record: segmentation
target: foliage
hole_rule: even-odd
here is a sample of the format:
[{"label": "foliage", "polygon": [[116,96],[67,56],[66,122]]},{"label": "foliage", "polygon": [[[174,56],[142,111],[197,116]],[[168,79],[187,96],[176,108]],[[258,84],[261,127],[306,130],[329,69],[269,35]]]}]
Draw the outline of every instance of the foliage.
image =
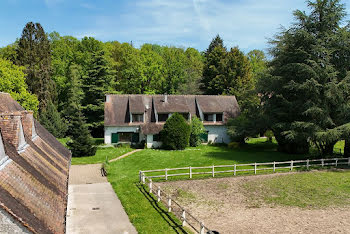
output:
[{"label": "foliage", "polygon": [[192,116],[190,127],[191,125],[191,130],[190,134],[189,145],[192,147],[196,147],[201,144],[201,140],[200,135],[205,132],[205,129],[202,122],[198,117],[194,116],[193,118]]},{"label": "foliage", "polygon": [[70,137],[72,140],[68,142],[67,143],[68,148],[71,150],[73,158],[74,157],[92,156],[95,155],[97,149],[96,148],[93,144],[93,143],[88,127],[82,114],[80,109],[77,109],[77,113],[76,114],[72,120],[71,124],[72,126],[72,131]]},{"label": "foliage", "polygon": [[29,91],[36,95],[39,101],[39,111],[44,111],[49,102],[54,103],[56,95],[55,88],[55,84],[51,78],[51,63],[50,44],[46,34],[40,23],[36,23],[28,22],[23,30],[21,38],[19,39],[18,46],[16,51],[17,55],[16,59],[16,64],[20,65],[25,67],[26,81],[27,82]]},{"label": "foliage", "polygon": [[38,107],[38,100],[36,96],[27,91],[27,85],[25,81],[25,75],[23,72],[24,68],[15,65],[11,62],[0,58],[0,91],[9,93],[13,98],[19,102],[25,109],[34,111],[35,115],[37,115]]},{"label": "foliage", "polygon": [[267,59],[264,52],[260,50],[251,50],[247,55],[248,60],[250,61],[250,65],[252,73],[252,79],[254,80],[254,84],[256,84],[261,76],[267,72]]},{"label": "foliage", "polygon": [[269,130],[267,130],[264,135],[266,136],[269,142],[273,142],[272,141],[274,134],[273,136],[273,131]]},{"label": "foliage", "polygon": [[186,148],[189,144],[190,133],[191,131],[190,126],[186,121],[182,115],[178,113],[174,113],[166,122],[163,129],[160,134],[161,134],[161,140],[165,149],[176,150],[182,150]]},{"label": "foliage", "polygon": [[83,77],[82,82],[82,88],[84,92],[84,97],[82,101],[83,111],[85,117],[94,136],[103,136],[104,107],[105,94],[109,90],[112,79],[108,66],[108,62],[104,56],[104,51],[102,50],[93,54],[91,60],[91,66],[86,76]]},{"label": "foliage", "polygon": [[65,132],[67,131],[67,127],[65,122],[62,119],[59,112],[58,112],[56,107],[51,101],[46,104],[46,109],[42,110],[40,115],[39,118],[40,123],[52,134],[56,137],[60,138],[64,136],[65,136]]},{"label": "foliage", "polygon": [[[292,153],[307,152],[309,147],[308,142],[312,142],[322,155],[332,154],[334,144],[348,135],[345,126],[349,120],[344,113],[349,113],[349,104],[348,104],[350,81],[348,77],[344,77],[343,72],[345,64],[340,63],[338,59],[333,58],[343,55],[338,51],[340,44],[339,36],[343,35],[343,30],[340,25],[345,13],[343,6],[338,0],[321,0],[307,3],[311,10],[309,15],[300,11],[295,11],[296,22],[291,28],[284,30],[271,42],[274,47],[270,50],[274,58],[271,63],[270,70],[270,75],[260,80],[260,92],[263,96],[264,107],[268,116],[271,127],[279,144],[281,150]],[[343,61],[347,61],[345,56]]]}]

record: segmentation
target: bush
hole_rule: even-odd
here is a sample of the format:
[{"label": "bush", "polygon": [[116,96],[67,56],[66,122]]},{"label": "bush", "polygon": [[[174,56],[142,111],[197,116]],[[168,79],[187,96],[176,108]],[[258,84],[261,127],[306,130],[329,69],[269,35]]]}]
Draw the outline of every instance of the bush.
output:
[{"label": "bush", "polygon": [[196,147],[202,143],[200,136],[205,130],[202,122],[199,118],[195,117],[193,117],[191,123],[191,130],[189,144],[191,145],[189,146]]},{"label": "bush", "polygon": [[186,121],[183,116],[177,113],[174,113],[166,122],[163,129],[160,134],[161,134],[161,138],[163,145],[164,149],[177,150],[182,150],[186,148],[189,144],[190,133],[191,129],[189,124]]},{"label": "bush", "polygon": [[272,142],[273,137],[274,135],[272,131],[271,130],[267,130],[264,135],[267,137],[268,141],[268,142]]}]

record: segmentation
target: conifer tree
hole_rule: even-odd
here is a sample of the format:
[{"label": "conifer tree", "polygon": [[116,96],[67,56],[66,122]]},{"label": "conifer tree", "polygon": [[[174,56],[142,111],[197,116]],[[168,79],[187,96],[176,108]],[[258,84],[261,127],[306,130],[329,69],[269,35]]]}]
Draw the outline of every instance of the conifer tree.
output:
[{"label": "conifer tree", "polygon": [[26,81],[28,85],[29,91],[36,95],[39,101],[39,111],[43,111],[50,102],[54,103],[56,95],[55,88],[55,84],[51,78],[51,63],[50,44],[46,34],[40,23],[28,22],[23,30],[21,38],[19,40],[18,45],[16,49],[17,51],[16,62],[17,64],[25,67],[25,72],[27,75]]},{"label": "conifer tree", "polygon": [[52,134],[56,137],[60,138],[64,137],[66,132],[67,128],[66,124],[62,119],[59,112],[58,113],[57,108],[50,100],[46,105],[45,109],[41,111],[39,118],[39,122]]},{"label": "conifer tree", "polygon": [[83,113],[87,120],[88,125],[92,132],[92,136],[103,136],[104,107],[104,103],[106,91],[110,89],[112,78],[109,70],[108,63],[104,55],[104,51],[101,50],[94,53],[91,59],[90,68],[87,73],[87,75],[83,77],[82,87],[84,92],[84,97],[82,101]]}]

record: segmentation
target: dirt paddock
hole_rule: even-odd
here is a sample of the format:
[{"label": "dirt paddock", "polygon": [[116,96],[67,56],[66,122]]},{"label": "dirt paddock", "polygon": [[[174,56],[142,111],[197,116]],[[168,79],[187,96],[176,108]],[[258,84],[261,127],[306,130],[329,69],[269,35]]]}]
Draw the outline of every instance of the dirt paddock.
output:
[{"label": "dirt paddock", "polygon": [[195,216],[204,222],[206,226],[221,233],[350,233],[350,207],[338,208],[314,209],[305,209],[293,207],[272,206],[259,201],[259,205],[252,205],[252,198],[248,199],[247,195],[243,190],[242,185],[251,180],[258,180],[273,176],[285,176],[282,174],[223,178],[199,180],[181,181],[158,183],[162,188],[170,194]]}]

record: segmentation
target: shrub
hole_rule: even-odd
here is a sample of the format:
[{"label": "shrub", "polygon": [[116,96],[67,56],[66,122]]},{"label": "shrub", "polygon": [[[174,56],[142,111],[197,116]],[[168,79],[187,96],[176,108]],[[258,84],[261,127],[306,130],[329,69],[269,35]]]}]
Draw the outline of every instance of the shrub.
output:
[{"label": "shrub", "polygon": [[264,135],[266,136],[269,142],[273,142],[272,141],[274,135],[272,131],[271,130],[267,130]]},{"label": "shrub", "polygon": [[201,144],[201,140],[200,135],[205,132],[203,131],[205,130],[202,122],[199,118],[195,117],[193,117],[191,123],[191,129],[190,138],[189,142],[190,146],[195,147]]},{"label": "shrub", "polygon": [[161,134],[161,138],[163,145],[164,149],[177,150],[181,150],[185,149],[188,145],[189,144],[190,130],[191,132],[190,126],[186,121],[183,116],[177,113],[174,113],[166,122],[163,129],[160,134]]}]

